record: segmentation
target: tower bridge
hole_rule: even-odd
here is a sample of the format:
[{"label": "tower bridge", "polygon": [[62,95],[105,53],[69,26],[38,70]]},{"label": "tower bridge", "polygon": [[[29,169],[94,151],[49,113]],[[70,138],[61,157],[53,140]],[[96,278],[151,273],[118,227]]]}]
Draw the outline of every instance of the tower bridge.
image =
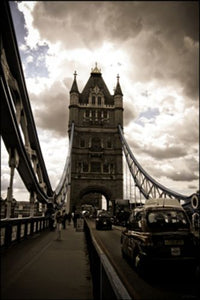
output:
[{"label": "tower bridge", "polygon": [[[10,11],[8,3],[4,2],[1,6],[1,42],[0,46],[1,56],[1,67],[0,89],[1,105],[1,135],[9,156],[10,182],[8,187],[6,213],[1,222],[1,245],[3,249],[8,249],[10,245],[38,234],[46,239],[47,245],[43,245],[42,240],[38,246],[42,254],[52,244],[53,232],[45,236],[42,232],[49,228],[49,217],[34,217],[34,206],[37,201],[43,204],[46,211],[50,208],[57,210],[66,207],[68,211],[74,212],[77,206],[80,206],[85,195],[93,193],[98,193],[104,196],[107,202],[107,207],[117,199],[123,199],[123,155],[125,156],[127,165],[130,171],[134,185],[147,201],[151,198],[165,198],[178,199],[185,206],[190,206],[193,210],[195,218],[199,218],[199,194],[185,195],[173,191],[154,180],[144,169],[135,158],[123,134],[123,95],[118,75],[114,94],[111,95],[104,81],[101,71],[96,64],[92,71],[81,93],[79,90],[75,71],[70,93],[68,133],[69,137],[69,146],[63,173],[57,186],[53,191],[42,154],[27,90]],[[110,295],[114,293],[117,300],[124,295],[129,299],[134,298],[142,299],[142,291],[125,288],[127,279],[124,272],[120,281],[117,276],[112,263],[116,253],[110,253],[106,245],[102,244],[105,237],[93,235],[92,239],[95,250],[104,269],[104,280],[109,283]],[[11,207],[13,199],[13,193],[14,175],[17,170],[30,196],[30,218],[11,219]],[[69,235],[73,238],[65,237],[68,242],[64,244],[67,250],[71,242],[75,243],[72,230]],[[108,252],[109,262],[100,248]],[[157,292],[148,287],[146,287],[158,298]],[[57,249],[55,254],[56,260],[60,253]],[[91,234],[93,225],[87,227]],[[12,279],[5,292],[12,286]],[[33,241],[26,244],[35,247]],[[76,244],[80,243],[80,247],[84,247],[79,239]],[[117,273],[122,273],[124,264]],[[115,238],[119,238],[119,233],[115,233]],[[113,278],[118,281],[113,283]],[[69,258],[66,262],[71,263]],[[103,292],[101,287],[99,292]],[[145,282],[141,283],[146,286]]]},{"label": "tower bridge", "polygon": [[[70,210],[77,205],[83,195],[92,192],[98,192],[105,196],[107,202],[117,199],[123,199],[123,155],[125,155],[128,167],[132,176],[133,183],[145,199],[156,197],[164,197],[177,198],[187,205],[195,203],[194,208],[199,206],[198,194],[193,194],[188,196],[175,192],[155,181],[144,169],[135,158],[123,134],[123,95],[118,75],[114,94],[111,95],[102,76],[101,70],[96,65],[91,71],[90,76],[81,93],[79,91],[75,71],[70,93],[69,116],[68,130],[69,134],[69,151],[62,176],[58,185],[53,192],[42,154],[24,77],[9,7],[7,5],[1,21],[2,27],[6,29],[2,32],[1,41],[1,123],[1,133],[4,143],[9,155],[9,165],[11,173],[7,199],[9,208],[12,198],[13,180],[15,170],[17,170],[30,194],[30,200],[32,204],[36,201],[47,204],[55,204],[67,202]],[[6,216],[9,217],[9,209]]]}]

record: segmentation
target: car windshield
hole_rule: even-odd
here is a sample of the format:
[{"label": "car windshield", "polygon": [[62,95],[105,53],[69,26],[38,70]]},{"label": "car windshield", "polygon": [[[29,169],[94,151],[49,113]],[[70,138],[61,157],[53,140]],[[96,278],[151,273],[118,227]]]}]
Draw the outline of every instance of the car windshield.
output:
[{"label": "car windshield", "polygon": [[155,210],[157,211],[152,211],[148,213],[147,218],[148,223],[150,228],[154,228],[166,230],[173,229],[184,229],[189,227],[189,224],[187,219],[183,211],[179,210]]}]

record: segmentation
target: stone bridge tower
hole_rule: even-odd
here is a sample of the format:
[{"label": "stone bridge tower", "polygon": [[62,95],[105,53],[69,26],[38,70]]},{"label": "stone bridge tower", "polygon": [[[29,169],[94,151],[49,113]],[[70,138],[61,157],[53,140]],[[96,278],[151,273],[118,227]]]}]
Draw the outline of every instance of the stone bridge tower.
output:
[{"label": "stone bridge tower", "polygon": [[70,210],[73,211],[81,202],[81,198],[88,193],[100,193],[105,196],[107,203],[116,199],[123,199],[123,176],[122,153],[122,148],[117,127],[119,123],[123,127],[123,96],[120,85],[118,75],[114,95],[111,95],[102,77],[101,71],[96,64],[95,68],[91,70],[90,76],[82,92],[79,92],[76,77],[76,71],[74,74],[74,80],[70,92],[69,119],[69,135],[71,124],[74,121],[75,127],[71,158],[71,178],[70,201]]}]

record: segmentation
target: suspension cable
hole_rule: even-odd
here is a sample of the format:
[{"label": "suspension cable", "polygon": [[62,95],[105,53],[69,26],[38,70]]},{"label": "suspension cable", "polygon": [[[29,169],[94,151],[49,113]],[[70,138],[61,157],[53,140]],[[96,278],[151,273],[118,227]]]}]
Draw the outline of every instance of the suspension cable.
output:
[{"label": "suspension cable", "polygon": [[136,159],[131,151],[129,146],[124,137],[121,125],[119,123],[118,128],[122,145],[123,151],[125,155],[128,166],[136,185],[140,191],[144,196],[147,199],[153,197],[155,197],[155,195],[158,195],[158,197],[167,197],[173,198],[173,197],[180,200],[187,200],[185,201],[191,200],[192,195],[190,196],[183,195],[179,193],[173,191],[164,186],[159,183],[148,174],[142,167]]}]

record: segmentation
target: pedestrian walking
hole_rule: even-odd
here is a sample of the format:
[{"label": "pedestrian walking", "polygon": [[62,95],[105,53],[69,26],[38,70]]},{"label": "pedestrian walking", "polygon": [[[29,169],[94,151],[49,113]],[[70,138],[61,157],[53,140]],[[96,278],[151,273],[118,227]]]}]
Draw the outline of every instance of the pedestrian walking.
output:
[{"label": "pedestrian walking", "polygon": [[50,223],[50,229],[51,231],[55,231],[56,227],[56,225],[55,214],[51,214],[50,217],[49,221]]},{"label": "pedestrian walking", "polygon": [[62,221],[63,229],[66,229],[66,221],[68,216],[67,215],[64,209],[62,214],[63,220]]},{"label": "pedestrian walking", "polygon": [[63,217],[61,211],[58,211],[56,215],[57,229],[57,240],[61,240],[61,233],[62,227]]},{"label": "pedestrian walking", "polygon": [[80,217],[80,212],[76,210],[73,217],[74,227],[75,229],[77,225],[77,218],[78,220],[81,216]]},{"label": "pedestrian walking", "polygon": [[68,225],[72,224],[71,223],[72,215],[70,211],[68,214]]}]

